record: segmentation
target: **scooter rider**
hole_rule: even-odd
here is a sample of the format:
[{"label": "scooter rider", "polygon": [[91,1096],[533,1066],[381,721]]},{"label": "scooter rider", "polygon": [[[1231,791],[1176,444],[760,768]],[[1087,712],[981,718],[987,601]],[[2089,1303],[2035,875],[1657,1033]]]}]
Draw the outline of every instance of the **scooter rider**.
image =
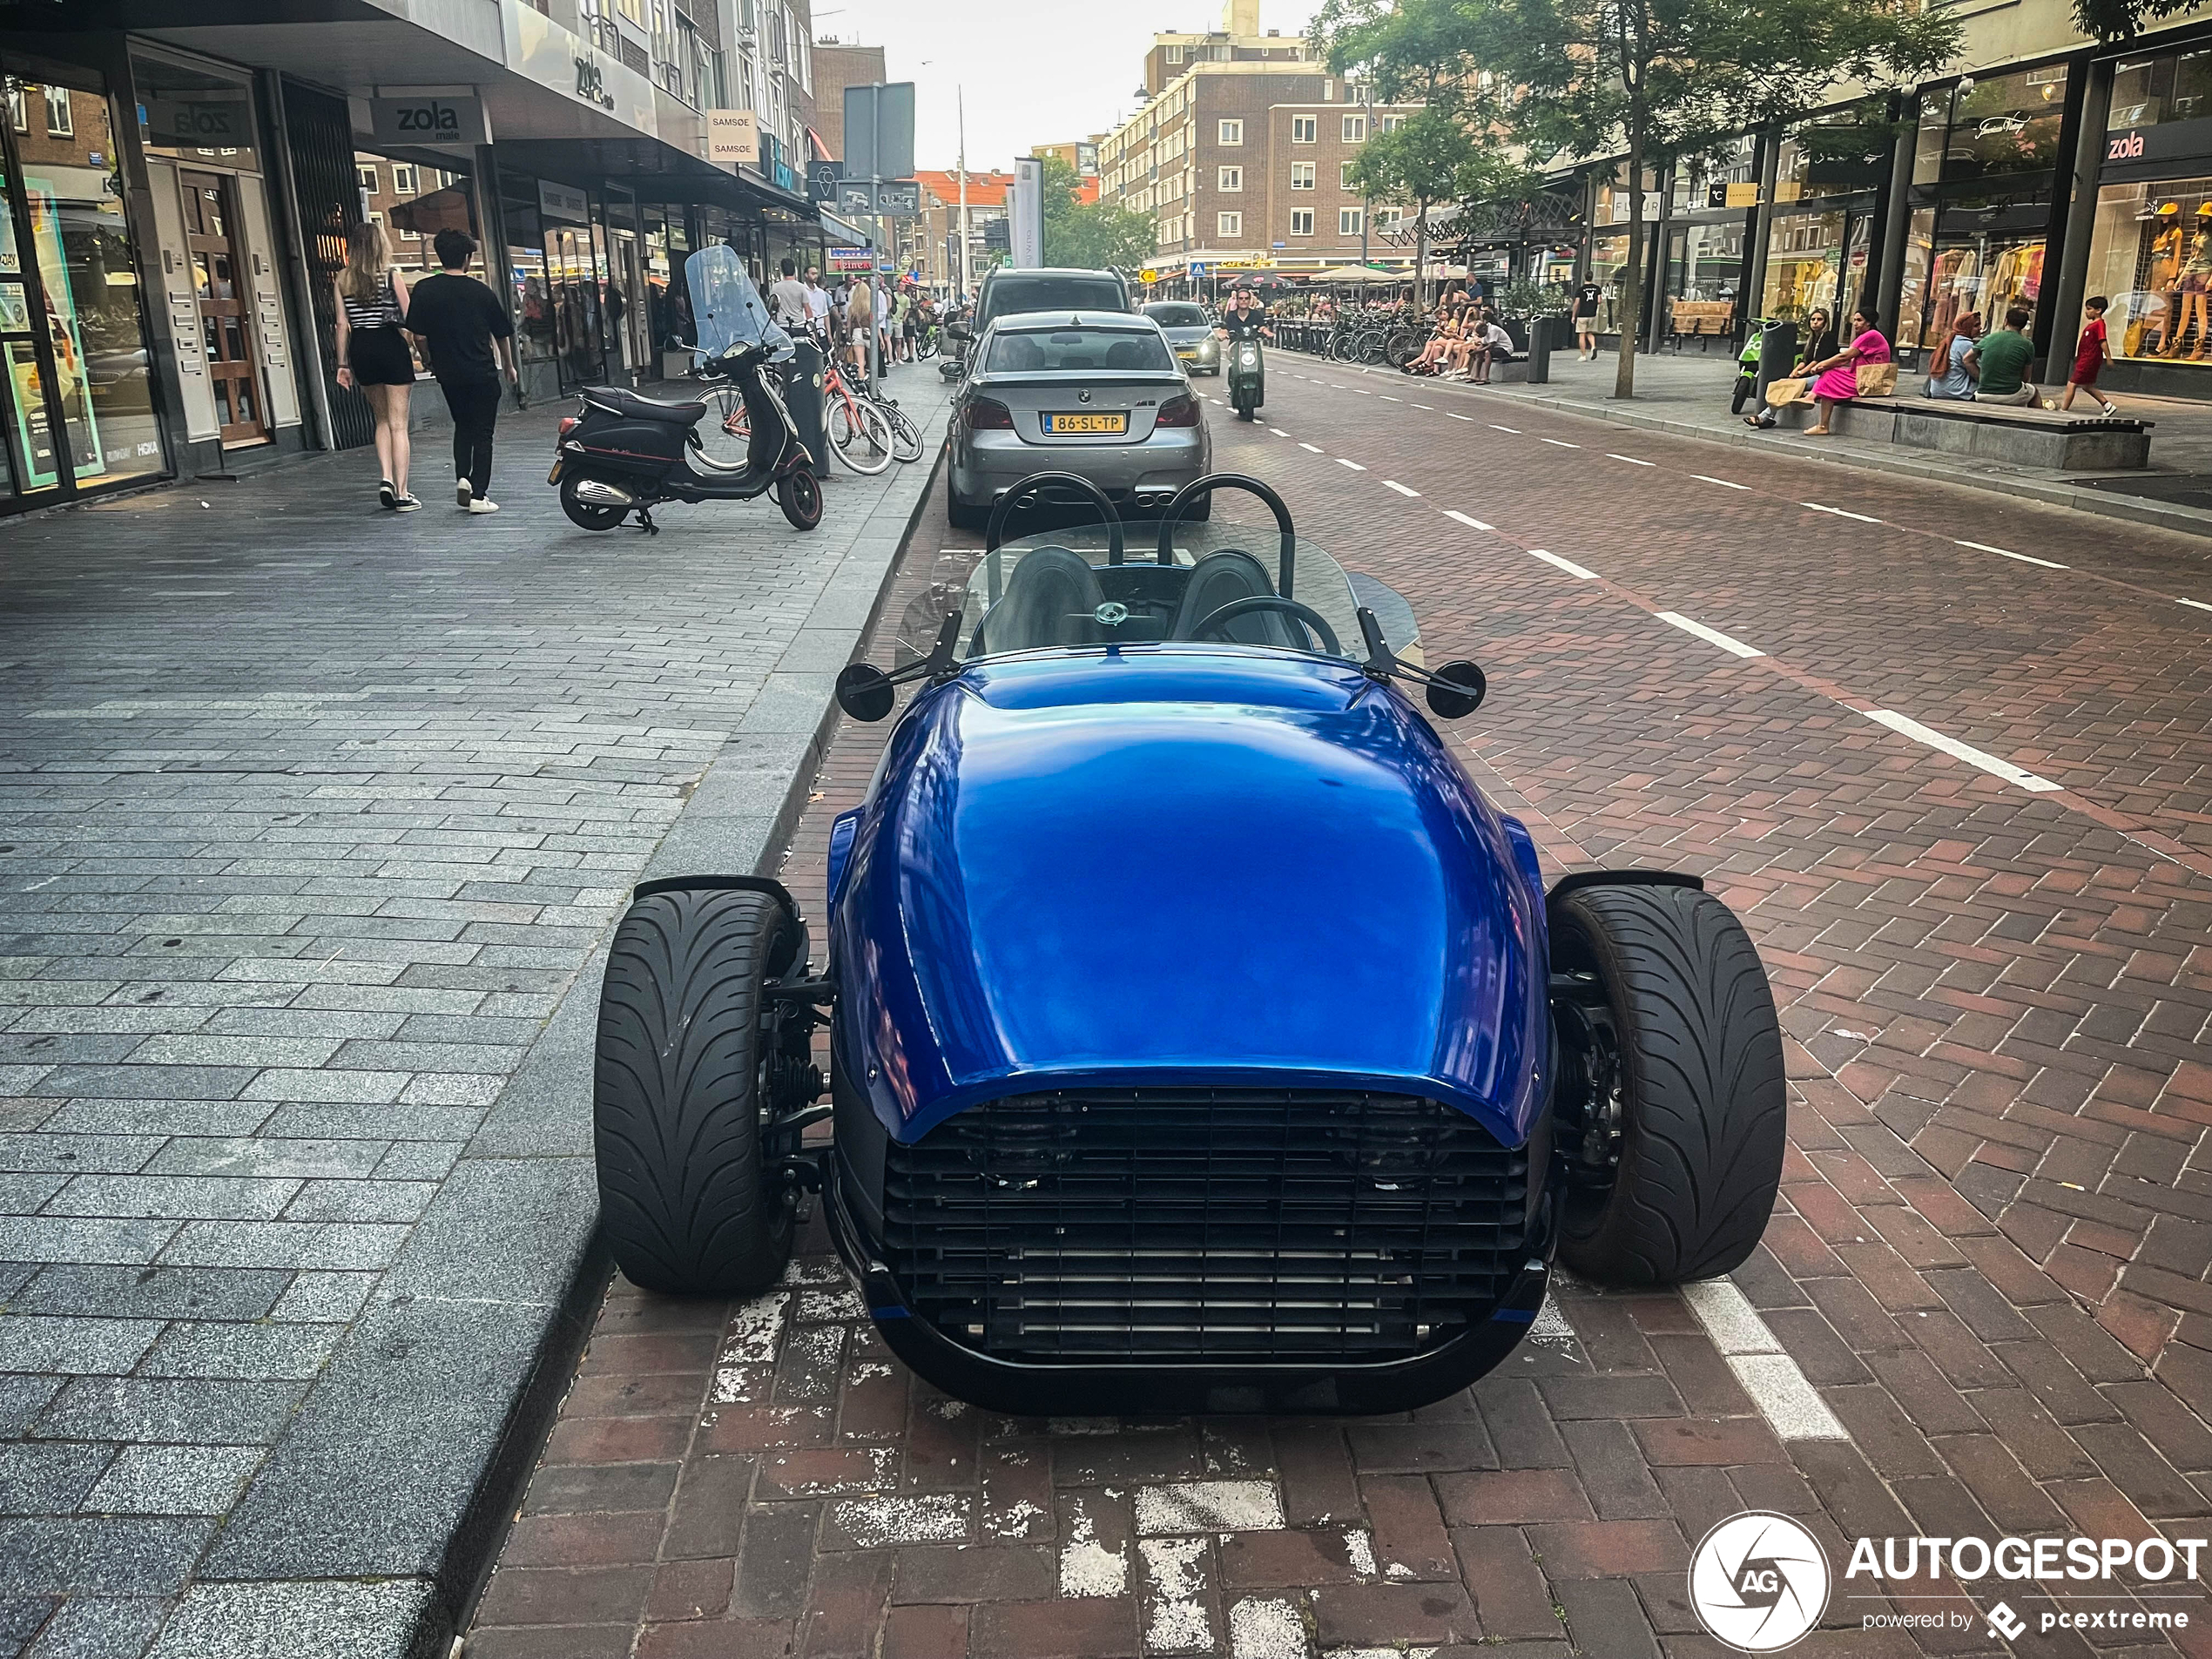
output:
[{"label": "scooter rider", "polygon": [[1257,303],[1253,288],[1241,285],[1235,292],[1231,307],[1224,312],[1215,331],[1233,347],[1225,355],[1231,359],[1231,392],[1238,419],[1250,421],[1262,400],[1257,363],[1252,367],[1250,385],[1239,384],[1244,377],[1238,372],[1233,348],[1237,341],[1264,339],[1271,343],[1274,334],[1269,313]]}]

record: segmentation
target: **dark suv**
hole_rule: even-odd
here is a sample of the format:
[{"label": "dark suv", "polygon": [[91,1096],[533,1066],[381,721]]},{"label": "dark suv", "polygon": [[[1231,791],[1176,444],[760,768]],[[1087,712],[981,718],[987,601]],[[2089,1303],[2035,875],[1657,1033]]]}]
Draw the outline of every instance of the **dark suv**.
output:
[{"label": "dark suv", "polygon": [[1133,309],[1127,280],[1113,270],[1056,267],[1014,268],[1001,266],[982,279],[973,315],[947,328],[947,336],[958,348],[960,358],[942,365],[942,371],[950,378],[960,373],[969,341],[978,338],[996,317],[1031,311],[1129,312]]}]

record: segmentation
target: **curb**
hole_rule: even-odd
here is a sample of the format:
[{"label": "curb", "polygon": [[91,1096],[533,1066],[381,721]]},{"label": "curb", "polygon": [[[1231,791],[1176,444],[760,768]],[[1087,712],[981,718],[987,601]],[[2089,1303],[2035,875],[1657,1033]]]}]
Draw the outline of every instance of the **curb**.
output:
[{"label": "curb", "polygon": [[[1962,472],[1935,462],[1794,445],[1745,430],[1735,433],[1634,410],[1614,408],[1561,395],[1492,389],[1503,401],[1622,426],[1656,431],[1725,447],[1744,448],[1861,471],[1902,476],[2059,507],[2094,516],[2136,523],[2196,536],[2212,537],[2212,511],[2041,480]],[[1329,364],[1348,372],[1373,373],[1372,366]],[[1414,381],[1430,390],[1444,389],[1433,381]]]}]

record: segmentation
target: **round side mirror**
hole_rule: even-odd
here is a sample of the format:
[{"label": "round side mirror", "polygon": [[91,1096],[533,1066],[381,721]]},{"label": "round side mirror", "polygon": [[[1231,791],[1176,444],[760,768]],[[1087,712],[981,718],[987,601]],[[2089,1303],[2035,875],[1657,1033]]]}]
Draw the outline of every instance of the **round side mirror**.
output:
[{"label": "round side mirror", "polygon": [[866,722],[880,721],[890,713],[895,702],[895,691],[886,673],[868,663],[853,663],[840,671],[835,683],[835,698],[841,710],[853,718]]},{"label": "round side mirror", "polygon": [[1448,662],[1437,670],[1426,688],[1426,700],[1431,711],[1444,719],[1458,719],[1475,711],[1487,695],[1487,677],[1474,662],[1462,659]]}]

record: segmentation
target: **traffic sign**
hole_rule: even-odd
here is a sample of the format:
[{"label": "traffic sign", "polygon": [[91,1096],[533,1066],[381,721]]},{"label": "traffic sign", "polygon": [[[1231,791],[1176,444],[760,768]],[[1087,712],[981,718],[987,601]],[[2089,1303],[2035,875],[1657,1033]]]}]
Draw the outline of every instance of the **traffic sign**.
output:
[{"label": "traffic sign", "polygon": [[878,214],[894,217],[915,217],[921,212],[919,181],[908,180],[880,182],[876,188],[874,211]]},{"label": "traffic sign", "polygon": [[810,160],[807,165],[807,192],[810,200],[824,203],[835,203],[838,199],[840,183],[844,177],[845,166],[841,161],[821,159]]},{"label": "traffic sign", "polygon": [[837,209],[840,213],[870,215],[875,212],[873,186],[866,180],[858,182],[840,181],[837,187]]}]

